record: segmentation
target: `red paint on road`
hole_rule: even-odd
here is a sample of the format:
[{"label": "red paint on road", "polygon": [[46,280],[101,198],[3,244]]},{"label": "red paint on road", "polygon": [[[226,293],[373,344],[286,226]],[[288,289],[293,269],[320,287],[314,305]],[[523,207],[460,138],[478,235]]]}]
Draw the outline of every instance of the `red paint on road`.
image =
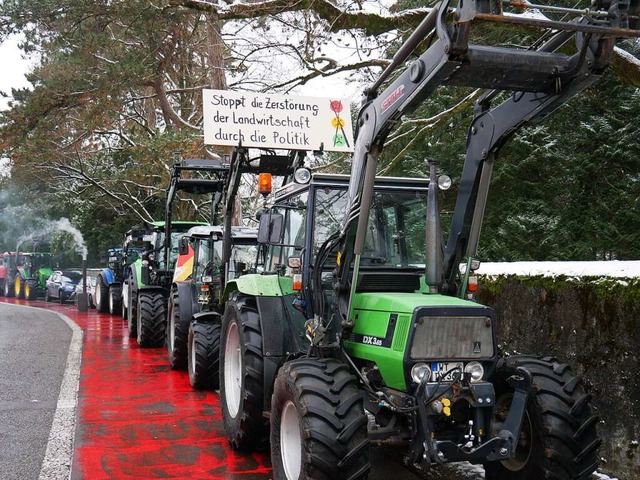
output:
[{"label": "red paint on road", "polygon": [[19,300],[2,299],[10,303],[44,307],[64,313],[83,329],[84,335],[78,410],[78,418],[72,474],[73,479],[181,478],[214,479],[267,479],[272,477],[268,454],[241,454],[230,449],[223,428],[218,394],[214,392],[201,392],[191,389],[186,372],[176,372],[169,369],[166,351],[162,349],[140,349],[134,339],[129,339],[125,322],[121,317],[95,313],[94,309],[86,313],[80,312],[72,305],[52,305],[37,301],[28,302]]}]

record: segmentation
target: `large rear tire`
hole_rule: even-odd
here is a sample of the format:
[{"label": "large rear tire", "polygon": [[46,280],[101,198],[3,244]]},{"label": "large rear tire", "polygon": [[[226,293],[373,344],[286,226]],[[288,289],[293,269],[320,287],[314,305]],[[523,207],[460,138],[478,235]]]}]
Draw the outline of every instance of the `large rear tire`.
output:
[{"label": "large rear tire", "polygon": [[513,356],[499,360],[495,376],[496,402],[496,412],[492,431],[494,435],[501,429],[511,403],[513,390],[505,381],[515,373],[518,366],[526,368],[533,376],[533,385],[528,401],[515,457],[506,461],[485,463],[485,479],[490,480],[524,480],[548,478],[559,480],[589,480],[598,465],[597,451],[601,442],[596,433],[597,416],[593,414],[590,404],[591,396],[585,392],[580,379],[571,372],[569,365],[560,363],[553,357]]},{"label": "large rear tire", "polygon": [[181,319],[180,312],[180,303],[179,294],[177,290],[173,288],[169,303],[167,322],[166,342],[170,367],[175,370],[185,370],[188,366],[188,361],[189,349],[188,345],[189,339],[189,327],[191,322],[190,318]]},{"label": "large rear tire", "polygon": [[159,347],[163,346],[166,323],[166,311],[164,295],[158,292],[143,292],[138,293],[137,340],[139,346],[144,348]]},{"label": "large rear tire", "polygon": [[224,425],[231,446],[236,450],[250,451],[267,448],[269,428],[267,420],[263,416],[264,395],[263,390],[264,380],[263,367],[264,363],[263,354],[262,331],[255,298],[251,296],[243,295],[235,291],[227,303],[222,323],[222,342],[223,354],[220,361],[220,394]]},{"label": "large rear tire", "polygon": [[16,298],[20,299],[24,297],[24,290],[23,283],[24,283],[20,275],[16,275],[14,282],[14,292],[15,298]]},{"label": "large rear tire", "polygon": [[14,296],[14,291],[13,284],[10,282],[8,276],[5,280],[4,285],[4,295],[5,297],[10,298]]},{"label": "large rear tire", "polygon": [[367,417],[364,410],[363,396],[356,379],[351,373],[347,365],[335,359],[304,358],[285,363],[278,373],[275,383],[271,407],[271,455],[274,478],[289,480],[348,480],[366,479],[370,469],[369,452],[369,442],[367,438]]},{"label": "large rear tire", "polygon": [[191,321],[188,332],[188,370],[190,383],[193,388],[201,390],[205,389],[214,390],[218,388],[219,384],[220,335],[221,329],[220,325],[209,323],[203,323],[196,321]]},{"label": "large rear tire", "polygon": [[112,315],[117,315],[120,313],[122,301],[122,288],[118,285],[112,285],[109,289],[109,313]]},{"label": "large rear tire", "polygon": [[95,300],[96,308],[99,313],[106,313],[108,310],[108,296],[109,288],[107,284],[102,275],[98,275],[96,284],[95,295]]}]

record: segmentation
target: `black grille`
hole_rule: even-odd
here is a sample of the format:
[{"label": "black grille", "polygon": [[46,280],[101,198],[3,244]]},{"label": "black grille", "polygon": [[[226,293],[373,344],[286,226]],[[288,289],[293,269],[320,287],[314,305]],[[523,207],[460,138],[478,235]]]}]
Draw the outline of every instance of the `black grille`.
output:
[{"label": "black grille", "polygon": [[359,275],[357,291],[360,292],[404,292],[409,293],[414,292],[420,289],[420,275],[415,273],[399,272],[370,273],[364,272]]},{"label": "black grille", "polygon": [[492,322],[489,316],[432,316],[426,315],[418,317],[411,349],[411,359],[428,359],[485,358],[494,356]]}]

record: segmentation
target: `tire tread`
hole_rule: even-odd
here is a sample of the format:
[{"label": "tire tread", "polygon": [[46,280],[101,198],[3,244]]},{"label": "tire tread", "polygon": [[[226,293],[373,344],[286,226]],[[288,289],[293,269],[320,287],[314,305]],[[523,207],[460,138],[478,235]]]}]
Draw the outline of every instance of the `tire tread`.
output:
[{"label": "tire tread", "polygon": [[161,347],[164,343],[166,315],[166,311],[164,295],[158,292],[139,292],[138,299],[139,311],[137,320],[139,324],[137,328],[138,333],[137,338],[139,346],[144,348]]}]

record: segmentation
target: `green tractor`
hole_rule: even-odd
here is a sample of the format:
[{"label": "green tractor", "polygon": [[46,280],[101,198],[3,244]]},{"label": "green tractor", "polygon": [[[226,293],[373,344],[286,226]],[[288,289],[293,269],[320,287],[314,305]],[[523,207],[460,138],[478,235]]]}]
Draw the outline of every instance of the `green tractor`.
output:
[{"label": "green tractor", "polygon": [[[191,227],[208,224],[205,222],[173,220],[173,207],[179,191],[197,195],[208,195],[211,199],[211,216],[215,217],[225,184],[229,168],[218,160],[200,159],[180,159],[172,166],[169,186],[166,194],[165,221],[149,223],[144,230],[133,229],[126,235],[125,248],[131,245],[143,246],[143,256],[128,267],[122,292],[123,304],[123,312],[128,318],[129,336],[136,337],[139,347],[160,347],[164,345],[167,320],[167,309],[178,253],[178,241]],[[201,175],[188,178],[189,172]]]},{"label": "green tractor", "polygon": [[223,196],[213,198],[214,206],[223,199],[223,226],[219,226],[217,217],[212,218],[212,224],[217,226],[195,227],[181,241],[181,248],[169,302],[169,312],[166,341],[170,366],[174,369],[188,369],[191,386],[195,388],[218,388],[218,357],[221,317],[224,306],[221,300],[222,289],[227,282],[249,272],[254,272],[258,262],[264,258],[264,248],[258,248],[256,240],[256,229],[231,225],[243,173],[257,179],[258,189],[265,199],[271,191],[272,176],[289,178],[303,162],[307,152],[293,150],[285,155],[278,155],[273,152],[264,152],[251,158],[247,149],[241,147],[234,149],[222,187]]},{"label": "green tractor", "polygon": [[188,233],[180,239],[180,253],[175,270],[168,310],[167,335],[167,344],[169,363],[172,369],[188,369],[191,387],[198,389],[218,389],[218,366],[220,322],[223,306],[221,302],[222,289],[229,279],[234,279],[250,272],[255,272],[256,262],[258,258],[257,229],[246,227],[231,227],[231,255],[227,265],[223,261],[223,247],[224,235],[222,226],[200,226],[191,228]]},{"label": "green tractor", "polygon": [[[370,472],[370,446],[386,447],[413,469],[424,471],[443,463],[463,461],[484,465],[487,480],[588,479],[598,466],[597,416],[592,412],[591,397],[569,366],[552,357],[533,355],[501,356],[496,339],[497,319],[492,309],[475,302],[469,291],[494,162],[507,139],[525,123],[542,119],[599,79],[608,66],[617,36],[637,37],[639,1],[624,4],[609,2],[595,4],[592,11],[562,8],[562,15],[575,14],[575,20],[503,12],[503,2],[460,2],[452,12],[449,2],[438,3],[401,47],[387,69],[371,87],[360,111],[350,177],[314,174],[308,183],[291,183],[276,192],[273,208],[262,214],[257,241],[270,245],[264,272],[229,281],[225,287],[220,356],[220,395],[225,431],[233,448],[249,451],[270,444],[274,479],[365,479]],[[482,88],[468,133],[465,160],[446,242],[440,227],[438,179],[435,163],[430,161],[428,180],[375,178],[378,159],[393,128],[442,85]],[[514,25],[545,29],[544,37],[530,49],[473,44],[471,32],[478,22]],[[411,64],[382,87],[410,57]]]},{"label": "green tractor", "polygon": [[149,222],[142,228],[136,227],[127,232],[125,239],[125,249],[131,250],[135,247],[141,247],[144,253],[128,267],[122,288],[123,316],[127,318],[129,336],[136,339],[140,347],[161,347],[164,343],[167,299],[178,254],[178,239],[191,228],[197,225],[203,225],[203,222],[183,221],[172,221],[168,234],[165,221]]},{"label": "green tractor", "polygon": [[22,252],[15,255],[15,269],[14,274],[11,278],[13,279],[13,293],[16,298],[24,298],[28,300],[34,299],[38,296],[44,294],[46,282],[53,272],[51,253],[45,252]]}]

